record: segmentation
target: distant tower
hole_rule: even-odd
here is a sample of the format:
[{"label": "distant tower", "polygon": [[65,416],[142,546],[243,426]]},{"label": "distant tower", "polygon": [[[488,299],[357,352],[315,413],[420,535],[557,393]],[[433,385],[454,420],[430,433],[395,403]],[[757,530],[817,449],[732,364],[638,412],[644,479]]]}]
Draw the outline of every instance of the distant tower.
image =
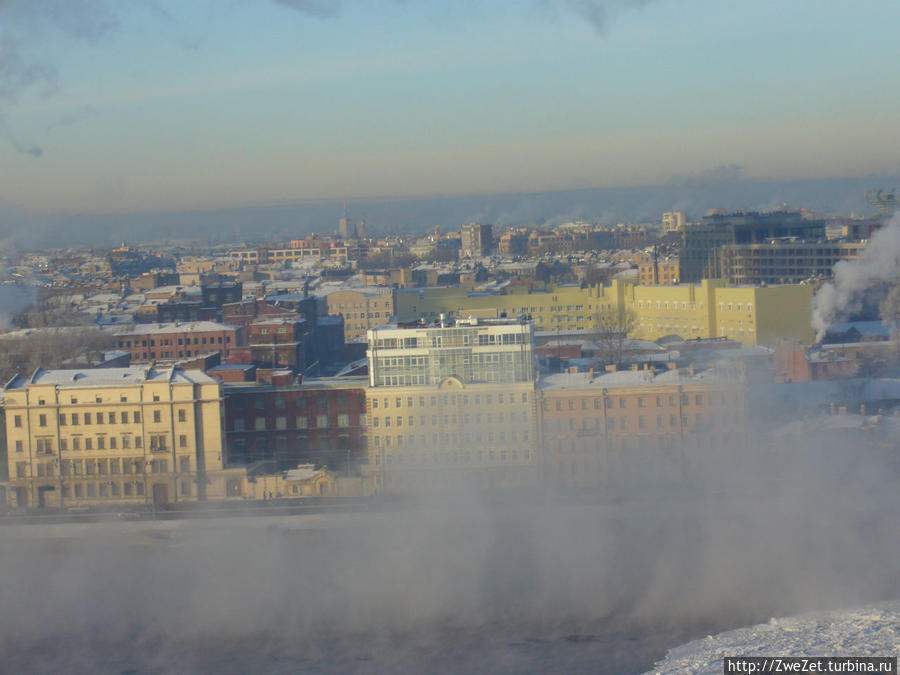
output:
[{"label": "distant tower", "polygon": [[348,226],[349,222],[347,212],[347,204],[345,199],[344,204],[344,208],[343,217],[339,221],[339,233],[341,238],[346,239],[348,238]]},{"label": "distant tower", "polygon": [[366,239],[366,221],[363,217],[359,222],[357,228],[357,237],[360,239]]}]

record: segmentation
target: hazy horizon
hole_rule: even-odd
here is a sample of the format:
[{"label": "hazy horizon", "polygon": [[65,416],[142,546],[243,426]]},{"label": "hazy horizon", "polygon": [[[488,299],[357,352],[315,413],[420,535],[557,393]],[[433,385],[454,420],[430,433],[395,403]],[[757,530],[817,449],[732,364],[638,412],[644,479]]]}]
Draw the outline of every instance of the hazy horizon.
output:
[{"label": "hazy horizon", "polygon": [[370,202],[377,195],[411,196],[529,193],[664,184],[681,180],[775,182],[897,172],[900,147],[892,112],[900,106],[900,76],[884,65],[893,62],[900,6],[870,0],[847,6],[811,2],[680,3],[673,0],[536,0],[530,3],[465,2],[448,5],[420,0],[374,3],[358,0],[271,0],[253,3],[80,0],[0,0],[0,204],[27,214],[160,212],[207,210],[330,198]]}]

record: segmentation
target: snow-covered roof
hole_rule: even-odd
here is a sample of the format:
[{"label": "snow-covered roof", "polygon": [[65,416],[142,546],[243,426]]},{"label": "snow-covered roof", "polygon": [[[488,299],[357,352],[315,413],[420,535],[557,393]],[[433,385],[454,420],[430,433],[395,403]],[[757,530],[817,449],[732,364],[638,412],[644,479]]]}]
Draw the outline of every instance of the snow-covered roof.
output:
[{"label": "snow-covered roof", "polygon": [[23,389],[30,385],[54,385],[61,388],[79,388],[105,386],[137,386],[146,382],[163,381],[178,384],[201,384],[214,383],[218,381],[198,370],[181,370],[170,368],[160,369],[137,366],[132,366],[127,368],[65,369],[46,370],[38,368],[31,376],[17,376],[7,385],[6,389]]}]

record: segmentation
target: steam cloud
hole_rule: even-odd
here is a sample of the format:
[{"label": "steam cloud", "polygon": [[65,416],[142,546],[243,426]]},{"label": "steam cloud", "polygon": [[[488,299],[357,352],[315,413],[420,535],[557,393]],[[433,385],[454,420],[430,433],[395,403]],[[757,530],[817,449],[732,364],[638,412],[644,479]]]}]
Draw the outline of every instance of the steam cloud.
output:
[{"label": "steam cloud", "polygon": [[821,339],[832,324],[860,309],[862,300],[865,292],[879,282],[889,282],[895,280],[900,272],[900,213],[896,213],[884,227],[874,233],[868,244],[856,261],[839,261],[834,268],[834,279],[820,288],[813,300],[811,325],[816,330],[817,340]]},{"label": "steam cloud", "polygon": [[672,646],[700,636],[785,615],[890,599],[900,593],[900,502],[893,459],[852,447],[832,433],[806,434],[771,452],[763,437],[696,453],[680,488],[653,478],[668,462],[657,454],[590,500],[572,500],[539,490],[494,501],[461,485],[436,498],[379,513],[147,523],[101,523],[89,525],[4,525],[0,560],[5,582],[0,588],[0,670],[12,672],[442,672],[590,672],[633,673],[649,667]]}]

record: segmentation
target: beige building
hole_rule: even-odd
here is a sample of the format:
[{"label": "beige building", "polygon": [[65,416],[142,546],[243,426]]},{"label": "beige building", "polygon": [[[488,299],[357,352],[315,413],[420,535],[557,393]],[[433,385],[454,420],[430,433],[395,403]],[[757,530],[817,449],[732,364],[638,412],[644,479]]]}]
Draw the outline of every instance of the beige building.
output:
[{"label": "beige building", "polygon": [[358,289],[352,289],[336,291],[327,295],[325,301],[328,315],[342,315],[344,319],[344,333],[345,341],[360,341],[364,339],[368,330],[388,323],[394,315],[394,294],[393,289],[376,287],[366,287]]},{"label": "beige building", "polygon": [[470,320],[442,325],[438,324],[417,328],[382,328],[368,332],[369,388],[367,392],[368,464],[369,488],[375,492],[432,491],[453,483],[496,487],[536,485],[538,469],[533,359],[533,327],[531,322]]},{"label": "beige building", "polygon": [[244,472],[223,470],[222,441],[222,384],[200,371],[133,367],[125,368],[70,370],[37,370],[29,377],[16,376],[3,388],[8,476],[6,488],[7,503],[13,507],[51,507],[68,508],[144,504],[163,504],[227,497],[230,481],[241,481]]},{"label": "beige building", "polygon": [[633,477],[645,482],[683,469],[696,455],[708,459],[711,448],[723,452],[743,439],[746,419],[746,390],[744,374],[733,368],[712,369],[694,373],[693,368],[680,370],[674,368],[658,373],[650,369],[606,372],[600,375],[590,372],[554,374],[539,381],[541,468],[543,479],[562,485],[614,487]]}]

